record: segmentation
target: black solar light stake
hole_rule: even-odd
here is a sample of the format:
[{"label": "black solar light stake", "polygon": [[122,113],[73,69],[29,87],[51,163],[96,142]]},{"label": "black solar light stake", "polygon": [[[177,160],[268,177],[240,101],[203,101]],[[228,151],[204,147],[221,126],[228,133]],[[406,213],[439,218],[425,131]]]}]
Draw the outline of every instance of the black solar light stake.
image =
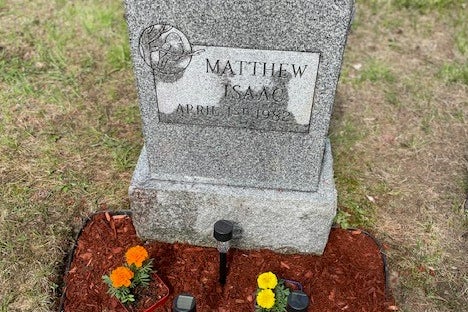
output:
[{"label": "black solar light stake", "polygon": [[304,292],[300,291],[292,291],[289,295],[287,301],[287,306],[286,310],[289,312],[306,312],[309,304],[309,299],[308,297]]},{"label": "black solar light stake", "polygon": [[230,247],[230,241],[233,235],[233,226],[232,222],[225,220],[218,220],[214,225],[214,237],[217,241],[217,248],[219,252],[220,258],[219,277],[219,281],[223,286],[226,282],[227,268],[227,253]]},{"label": "black solar light stake", "polygon": [[196,312],[196,302],[195,298],[191,295],[186,293],[181,293],[183,294],[180,294],[174,299],[173,304],[172,311],[175,312]]}]

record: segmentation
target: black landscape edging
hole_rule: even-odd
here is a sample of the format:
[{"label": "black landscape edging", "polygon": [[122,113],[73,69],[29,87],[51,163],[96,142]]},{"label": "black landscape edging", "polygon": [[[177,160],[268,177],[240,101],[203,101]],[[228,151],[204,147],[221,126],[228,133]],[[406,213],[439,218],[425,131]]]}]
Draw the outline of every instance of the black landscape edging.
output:
[{"label": "black landscape edging", "polygon": [[[378,246],[380,254],[381,254],[383,265],[383,269],[385,284],[385,297],[388,299],[390,296],[389,289],[389,285],[388,281],[389,281],[388,275],[387,258],[386,254],[385,254],[383,246],[377,238],[376,238],[368,232],[361,229],[355,228],[348,228],[344,230],[353,231],[359,231],[373,240],[376,245]],[[334,227],[332,228],[342,228],[338,226]]]},{"label": "black landscape edging", "polygon": [[108,213],[112,216],[117,215],[123,215],[132,216],[132,212],[129,210],[124,210],[122,211],[103,211],[95,212],[88,216],[83,218],[81,227],[76,235],[67,257],[67,263],[64,272],[62,276],[61,294],[60,301],[58,309],[58,312],[63,312],[66,290],[66,284],[64,280],[65,277],[69,271],[74,255],[79,237],[81,236],[83,230],[93,218],[96,215],[104,213]]},{"label": "black landscape edging", "polygon": [[388,282],[389,280],[388,276],[387,257],[384,251],[383,245],[380,242],[380,241],[368,232],[364,231],[365,230],[355,229],[360,231],[367,236],[370,237],[379,248],[380,253],[382,257],[384,275],[385,283],[385,296],[388,298],[390,296],[389,291],[389,286]]}]

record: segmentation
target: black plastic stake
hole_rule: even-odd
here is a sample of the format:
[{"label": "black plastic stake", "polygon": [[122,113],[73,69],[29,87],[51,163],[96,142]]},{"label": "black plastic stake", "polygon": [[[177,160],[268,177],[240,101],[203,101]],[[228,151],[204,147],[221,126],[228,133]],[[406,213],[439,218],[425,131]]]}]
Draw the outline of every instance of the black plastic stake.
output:
[{"label": "black plastic stake", "polygon": [[226,282],[227,268],[227,253],[221,252],[219,254],[220,263],[219,272],[219,281],[223,286]]},{"label": "black plastic stake", "polygon": [[226,282],[227,268],[227,253],[230,247],[230,243],[228,242],[232,239],[233,231],[233,226],[232,222],[225,220],[220,220],[215,223],[214,228],[214,236],[217,241],[217,247],[219,252],[220,258],[219,256],[220,261],[219,274],[219,281],[223,286]]}]

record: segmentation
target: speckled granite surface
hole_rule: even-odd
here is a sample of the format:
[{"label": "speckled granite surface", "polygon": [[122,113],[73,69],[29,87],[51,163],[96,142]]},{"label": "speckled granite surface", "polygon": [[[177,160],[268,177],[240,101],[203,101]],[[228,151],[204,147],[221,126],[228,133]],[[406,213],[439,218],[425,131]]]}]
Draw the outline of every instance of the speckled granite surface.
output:
[{"label": "speckled granite surface", "polygon": [[[353,9],[353,0],[321,1],[300,0],[257,1],[179,1],[125,0],[132,55],[138,89],[149,168],[152,176],[161,180],[194,182],[214,184],[308,191],[317,191],[324,148],[344,49]],[[155,70],[150,65],[144,47],[148,41],[139,40],[147,28],[155,25],[169,25],[181,32],[173,35],[180,38],[179,51],[176,44],[168,46],[178,53],[187,50],[187,42],[193,45],[264,50],[308,52],[320,54],[317,78],[313,87],[314,97],[307,132],[269,131],[269,126],[258,129],[206,126],[186,121],[181,124],[161,122],[158,109],[157,84],[171,82],[155,75]],[[193,79],[194,88],[205,82],[200,79]],[[159,48],[171,41],[167,38]],[[233,60],[237,56],[233,50]]]},{"label": "speckled granite surface", "polygon": [[129,192],[137,229],[141,236],[166,241],[185,241],[197,244],[210,244],[212,225],[218,219],[224,218],[234,221],[242,231],[238,246],[248,248],[269,248],[282,251],[310,252],[320,254],[325,246],[336,209],[336,191],[334,186],[331,151],[327,135],[344,50],[354,8],[354,0],[319,1],[315,0],[230,0],[171,1],[139,0],[125,0],[127,20],[143,125],[145,144]]}]

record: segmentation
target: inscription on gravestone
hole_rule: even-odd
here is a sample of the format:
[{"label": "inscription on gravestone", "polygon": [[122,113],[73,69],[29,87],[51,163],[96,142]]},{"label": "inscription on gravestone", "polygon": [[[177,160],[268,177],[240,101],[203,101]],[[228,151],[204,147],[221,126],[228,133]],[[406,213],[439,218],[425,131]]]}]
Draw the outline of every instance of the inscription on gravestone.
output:
[{"label": "inscription on gravestone", "polygon": [[158,117],[160,122],[166,123],[243,128],[262,130],[297,132],[308,132],[313,104],[314,92],[320,57],[318,52],[306,52],[248,49],[211,46],[192,44],[184,34],[172,25],[151,25],[142,32],[139,42],[140,55],[152,70],[157,98]]}]

